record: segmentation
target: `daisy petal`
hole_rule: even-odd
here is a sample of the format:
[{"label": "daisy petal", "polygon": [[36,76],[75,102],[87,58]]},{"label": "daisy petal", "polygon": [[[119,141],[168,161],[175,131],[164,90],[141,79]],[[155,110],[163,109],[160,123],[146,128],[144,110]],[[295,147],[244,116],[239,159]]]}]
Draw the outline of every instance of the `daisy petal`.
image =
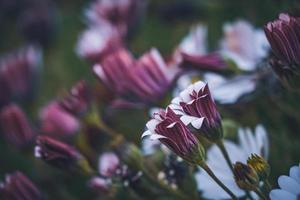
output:
[{"label": "daisy petal", "polygon": [[286,176],[280,176],[278,180],[278,183],[281,189],[285,190],[291,193],[296,195],[300,194],[300,185],[297,181],[290,177]]},{"label": "daisy petal", "polygon": [[273,200],[297,200],[297,199],[296,195],[290,193],[286,191],[278,189],[274,189],[276,190],[272,190],[269,195],[270,199]]}]

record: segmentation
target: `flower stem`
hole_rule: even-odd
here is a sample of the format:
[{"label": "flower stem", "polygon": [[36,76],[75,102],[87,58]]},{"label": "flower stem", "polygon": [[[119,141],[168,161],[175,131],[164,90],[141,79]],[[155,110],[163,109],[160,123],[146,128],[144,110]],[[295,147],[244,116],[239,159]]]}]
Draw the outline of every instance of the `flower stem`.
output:
[{"label": "flower stem", "polygon": [[217,145],[221,151],[226,161],[232,172],[233,172],[233,168],[232,163],[229,156],[227,151],[224,145],[224,143],[222,139],[221,139],[215,143],[217,144]]},{"label": "flower stem", "polygon": [[264,183],[265,185],[265,189],[268,191],[266,192],[270,192],[272,188],[272,187],[269,181],[267,180],[266,179]]},{"label": "flower stem", "polygon": [[262,200],[268,200],[268,198],[257,188],[253,190]]},{"label": "flower stem", "polygon": [[239,199],[223,184],[218,178],[217,178],[213,172],[205,162],[204,162],[200,164],[200,168],[201,166],[211,177],[227,194],[231,196],[232,199],[237,200]]}]

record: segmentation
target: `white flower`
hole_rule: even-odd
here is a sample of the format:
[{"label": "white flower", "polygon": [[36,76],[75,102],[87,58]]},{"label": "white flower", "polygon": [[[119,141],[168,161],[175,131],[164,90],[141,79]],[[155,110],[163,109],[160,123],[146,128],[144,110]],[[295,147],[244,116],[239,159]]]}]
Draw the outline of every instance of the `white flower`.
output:
[{"label": "white flower", "polygon": [[[233,163],[239,161],[245,163],[248,157],[253,153],[260,155],[267,159],[268,155],[268,148],[269,144],[266,131],[262,125],[258,125],[255,130],[255,135],[249,128],[243,129],[239,128],[238,133],[239,145],[236,144],[230,141],[225,140],[224,142],[230,158]],[[242,197],[246,194],[243,190],[239,189],[234,180],[233,175],[222,154],[218,147],[214,144],[207,152],[207,163],[208,165],[219,179],[238,197]],[[204,170],[200,169],[200,171],[196,173],[196,179],[198,187],[198,190],[202,192],[203,197],[210,199],[230,199],[230,196],[216,184]]]},{"label": "white flower", "polygon": [[255,69],[256,65],[262,58],[266,56],[269,46],[268,42],[263,31],[259,29],[259,30],[255,29],[249,22],[243,20],[239,20],[231,24],[225,24],[223,28],[225,34],[224,38],[221,42],[221,51],[225,57],[233,60],[238,66],[242,70],[250,71]]},{"label": "white flower", "polygon": [[188,54],[197,55],[203,55],[207,53],[207,41],[206,43],[207,35],[207,27],[201,24],[195,25],[197,26],[192,27],[189,33],[182,41],[179,46],[179,49],[183,52]]},{"label": "white flower", "polygon": [[300,197],[300,164],[299,166],[295,166],[291,167],[289,172],[289,176],[287,176],[283,175],[278,178],[278,185],[279,185],[281,189],[275,189],[270,192],[269,196],[271,200],[298,200]]},{"label": "white flower", "polygon": [[253,75],[243,75],[237,76],[231,79],[226,79],[220,75],[219,75],[215,73],[205,73],[204,76],[204,81],[207,82],[210,88],[211,92],[213,96],[216,101],[222,104],[232,104],[236,102],[240,97],[246,94],[248,94],[254,91],[256,87],[256,83],[255,78]]}]

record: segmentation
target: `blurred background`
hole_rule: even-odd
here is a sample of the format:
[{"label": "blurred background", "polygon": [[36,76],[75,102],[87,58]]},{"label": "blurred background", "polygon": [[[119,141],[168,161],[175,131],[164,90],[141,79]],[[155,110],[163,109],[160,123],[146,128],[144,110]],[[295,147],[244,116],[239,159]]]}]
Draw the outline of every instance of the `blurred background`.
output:
[{"label": "blurred background", "polygon": [[[77,80],[84,79],[91,84],[95,83],[96,79],[91,72],[90,64],[77,56],[75,52],[76,44],[80,33],[85,28],[83,12],[91,2],[82,0],[0,0],[0,54],[5,55],[9,52],[31,43],[37,43],[42,46],[43,54],[43,64],[38,83],[35,88],[34,100],[18,102],[26,112],[33,122],[38,121],[38,112],[40,108],[56,96],[69,89]],[[267,22],[276,18],[281,11],[296,15],[300,12],[300,2],[295,0],[162,0],[148,0],[146,8],[140,18],[139,24],[126,39],[126,43],[135,56],[139,56],[152,47],[158,48],[163,56],[167,57],[171,54],[175,47],[189,31],[191,26],[200,23],[206,24],[208,28],[208,47],[212,50],[217,49],[223,36],[223,25],[227,22],[232,22],[238,19],[245,19],[258,28],[262,28]],[[255,127],[259,122],[265,126],[269,135],[271,146],[270,146],[271,182],[275,184],[278,176],[287,173],[290,166],[298,163],[300,156],[300,135],[299,95],[290,96],[282,93],[275,104],[268,93],[264,93],[253,100],[238,106],[227,106],[219,105],[222,118],[226,119],[225,126],[229,127],[226,137],[234,139],[237,126],[244,126]],[[32,156],[32,149],[25,150],[21,153],[1,139],[0,144],[0,179],[3,180],[5,174],[17,170],[21,170],[47,194],[48,199],[60,199],[64,200],[71,199],[95,199],[97,195],[86,188],[86,177],[76,176],[58,170],[38,161]],[[132,133],[140,136],[142,132]],[[141,127],[146,122],[142,120]]]}]

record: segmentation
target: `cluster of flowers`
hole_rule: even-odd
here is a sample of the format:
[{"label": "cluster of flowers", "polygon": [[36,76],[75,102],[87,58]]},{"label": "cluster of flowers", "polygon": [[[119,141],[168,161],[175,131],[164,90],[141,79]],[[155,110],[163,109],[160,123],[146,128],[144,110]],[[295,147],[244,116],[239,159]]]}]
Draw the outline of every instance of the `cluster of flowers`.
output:
[{"label": "cluster of flowers", "polygon": [[[40,124],[34,127],[20,107],[14,102],[26,97],[32,92],[33,82],[37,74],[41,56],[41,52],[37,48],[29,47],[2,59],[0,65],[0,88],[7,94],[0,97],[0,119],[1,131],[8,142],[22,149],[29,146],[35,141],[34,155],[51,165],[66,170],[81,171],[90,176],[88,186],[103,194],[112,194],[111,186],[120,181],[124,186],[138,190],[143,183],[142,179],[165,188],[172,195],[182,197],[177,183],[188,172],[181,160],[200,167],[195,175],[199,190],[206,199],[236,199],[243,197],[267,199],[268,193],[271,199],[298,199],[300,194],[300,168],[296,166],[291,168],[290,177],[282,176],[278,181],[281,189],[271,190],[268,181],[270,167],[267,162],[268,156],[268,139],[266,131],[261,125],[256,126],[255,135],[248,129],[238,129],[239,145],[224,139],[221,116],[214,101],[225,104],[233,104],[242,96],[255,90],[258,77],[256,67],[267,56],[268,40],[273,53],[270,63],[281,82],[289,88],[299,89],[299,73],[300,19],[282,13],[277,20],[266,25],[264,31],[254,29],[248,22],[238,21],[233,24],[226,24],[224,28],[225,36],[221,43],[221,51],[208,53],[205,45],[207,29],[201,25],[194,27],[188,35],[175,49],[169,59],[164,59],[157,49],[153,48],[137,59],[132,54],[124,44],[146,4],[141,0],[96,0],[85,12],[88,29],[81,34],[76,49],[77,54],[91,63],[93,72],[113,95],[114,100],[110,103],[117,108],[142,106],[148,108],[159,103],[168,92],[177,79],[178,86],[174,91],[175,97],[167,107],[154,113],[152,118],[146,125],[147,129],[141,137],[157,140],[165,146],[154,144],[165,152],[166,160],[164,170],[160,171],[154,179],[142,163],[143,156],[138,148],[124,139],[120,134],[114,132],[93,114],[94,91],[82,80],[75,84],[67,94],[48,103],[39,114]],[[82,152],[62,140],[66,137],[74,134],[84,126],[86,122],[99,131],[108,132],[116,144],[110,144],[113,150],[102,153],[99,159],[97,172],[90,165],[89,161]],[[0,185],[0,194],[6,199],[42,199],[43,195],[25,175],[18,171],[7,176],[6,180]],[[232,60],[240,70],[249,72],[249,74],[237,76],[231,79],[226,79],[214,73],[204,73],[204,81],[193,82],[190,74],[182,75],[190,69],[216,71],[224,70],[227,66],[228,60]],[[203,143],[204,138],[213,144],[206,152]],[[143,149],[150,148],[144,144]],[[175,153],[180,159],[174,158]]]}]

